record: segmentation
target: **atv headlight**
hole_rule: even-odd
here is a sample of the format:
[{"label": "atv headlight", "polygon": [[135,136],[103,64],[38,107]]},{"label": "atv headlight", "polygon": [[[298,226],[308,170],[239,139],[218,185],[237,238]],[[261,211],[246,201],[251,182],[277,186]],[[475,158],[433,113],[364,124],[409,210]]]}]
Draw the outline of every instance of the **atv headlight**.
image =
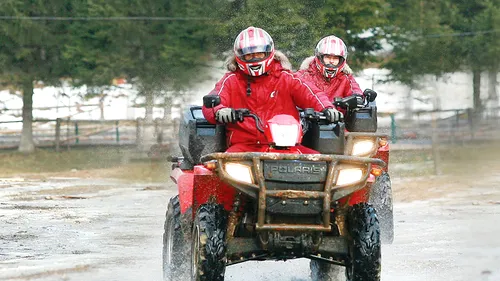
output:
[{"label": "atv headlight", "polygon": [[354,139],[353,144],[351,155],[354,156],[368,156],[374,152],[375,148],[375,140],[369,139],[360,139],[358,140]]},{"label": "atv headlight", "polygon": [[296,145],[298,141],[300,129],[298,125],[294,124],[282,125],[284,124],[271,124],[271,129],[272,139],[276,146],[281,147],[291,147]]},{"label": "atv headlight", "polygon": [[238,181],[248,183],[253,183],[252,169],[249,166],[237,163],[226,163],[225,166],[225,170],[229,176]]},{"label": "atv headlight", "polygon": [[363,174],[363,170],[359,168],[350,168],[348,169],[341,169],[339,172],[337,180],[336,185],[348,185],[358,181],[362,179]]}]

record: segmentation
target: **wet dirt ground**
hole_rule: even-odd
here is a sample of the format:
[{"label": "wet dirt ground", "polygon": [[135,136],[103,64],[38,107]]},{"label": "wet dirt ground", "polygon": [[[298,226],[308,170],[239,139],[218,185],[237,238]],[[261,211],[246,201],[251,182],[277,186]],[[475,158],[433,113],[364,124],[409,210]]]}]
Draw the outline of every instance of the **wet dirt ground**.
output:
[{"label": "wet dirt ground", "polygon": [[[165,210],[168,200],[175,192],[171,184],[132,184],[115,180],[80,178],[46,177],[42,180],[21,178],[0,179],[0,280],[161,280],[161,262],[162,238]],[[403,179],[393,178],[395,205],[395,244],[383,246],[382,281],[419,280],[500,280],[500,171],[478,177],[465,176],[461,177],[447,176]],[[284,262],[251,262],[228,267],[226,280],[253,280],[310,281],[308,260],[296,260]]]}]

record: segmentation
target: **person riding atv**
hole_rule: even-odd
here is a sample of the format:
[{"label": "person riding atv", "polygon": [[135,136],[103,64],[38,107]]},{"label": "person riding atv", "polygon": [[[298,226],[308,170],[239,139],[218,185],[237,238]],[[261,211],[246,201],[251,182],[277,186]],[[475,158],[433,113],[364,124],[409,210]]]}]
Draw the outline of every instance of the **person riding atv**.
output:
[{"label": "person riding atv", "polygon": [[[309,108],[325,112],[331,121],[339,121],[342,116],[324,94],[317,88],[308,86],[299,79],[294,78],[292,73],[289,69],[290,63],[284,54],[275,50],[274,43],[270,35],[261,28],[249,27],[241,32],[236,38],[234,45],[234,56],[228,59],[227,66],[229,72],[224,75],[210,93],[221,97],[221,104],[213,108],[203,108],[203,114],[210,123],[226,124],[228,152],[241,152],[258,151],[263,147],[267,147],[265,136],[256,129],[255,123],[250,120],[245,120],[240,123],[235,122],[235,108],[247,108],[264,120],[268,120],[273,116],[279,114],[287,114],[299,119],[296,107]],[[299,148],[305,153],[318,153],[302,146]]]},{"label": "person riding atv", "polygon": [[[171,178],[178,186],[178,195],[171,198],[167,208],[163,240],[163,264],[164,280],[223,281],[226,266],[252,260],[284,260],[304,257],[311,259],[311,274],[316,281],[335,280],[339,266],[345,267],[346,278],[350,281],[379,281],[381,262],[380,228],[375,209],[366,201],[365,192],[369,190],[368,179],[386,166],[381,159],[343,155],[345,139],[343,135],[345,128],[341,115],[323,95],[282,69],[282,64],[272,58],[274,48],[270,36],[261,29],[251,27],[240,34],[235,41],[236,68],[222,79],[211,94],[204,97],[203,107],[191,106],[184,114],[179,129],[179,143],[183,156],[173,158]],[[318,146],[308,150],[301,143],[312,136],[304,136],[299,118],[307,119],[322,132],[317,137]],[[244,48],[248,42],[260,46],[263,41],[266,48]],[[299,115],[296,104],[305,110]],[[273,108],[276,112],[271,113],[265,108]]]},{"label": "person riding atv", "polygon": [[[337,105],[337,107],[343,114],[352,115],[354,111],[363,110],[362,108],[367,108],[374,107],[374,100],[377,94],[372,91],[370,97],[363,92],[353,75],[353,72],[347,63],[348,53],[347,47],[343,40],[338,37],[333,35],[329,35],[318,41],[313,56],[304,59],[299,70],[293,74],[305,82],[315,86],[324,92],[334,104],[336,99],[345,99],[354,96],[358,99],[358,105],[349,108],[350,112],[347,112],[347,109]],[[383,170],[381,175],[370,179],[373,186],[369,195],[369,202],[373,204],[378,214],[382,231],[382,241],[389,244],[393,242],[394,236],[394,231],[391,182],[388,171],[388,165]],[[382,142],[374,144],[378,147],[376,154],[369,156],[381,159],[388,164],[389,158],[389,144],[386,138],[382,138]],[[375,132],[377,128],[370,128],[370,132]],[[355,135],[357,139],[361,137],[360,133]],[[350,121],[345,123],[350,126]],[[367,141],[364,143],[368,144],[371,142]],[[365,138],[370,138],[366,134]],[[351,137],[355,136],[351,133]]]}]

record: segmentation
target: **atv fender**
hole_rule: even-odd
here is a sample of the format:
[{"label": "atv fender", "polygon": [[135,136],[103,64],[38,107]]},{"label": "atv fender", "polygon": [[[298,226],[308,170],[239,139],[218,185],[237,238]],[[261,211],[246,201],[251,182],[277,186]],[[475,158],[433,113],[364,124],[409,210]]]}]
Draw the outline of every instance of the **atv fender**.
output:
[{"label": "atv fender", "polygon": [[368,185],[363,188],[358,190],[347,196],[339,200],[338,200],[340,205],[342,206],[346,204],[350,205],[348,206],[353,206],[360,203],[366,203],[368,199],[368,195],[371,185]]},{"label": "atv fender", "polygon": [[389,162],[389,152],[390,152],[389,148],[389,144],[388,143],[383,146],[379,147],[379,148],[374,158],[377,158],[385,162],[386,164],[386,166],[381,168],[386,172],[388,172]]},{"label": "atv fender", "polygon": [[193,213],[193,217],[200,205],[208,203],[216,203],[223,206],[226,211],[231,211],[236,190],[227,184],[221,181],[219,177],[213,172],[207,169],[203,166],[199,165],[194,167],[194,176],[192,197]]},{"label": "atv fender", "polygon": [[172,171],[170,178],[176,183],[178,189],[179,195],[180,206],[181,214],[184,214],[191,208],[193,200],[193,192],[194,172],[190,170],[182,170],[179,168],[177,168]]},{"label": "atv fender", "polygon": [[179,198],[181,210],[181,214],[184,214],[191,211],[193,216],[200,205],[212,201],[217,203],[223,205],[226,210],[231,210],[235,192],[235,190],[223,182],[210,170],[201,165],[196,165],[193,170],[182,170],[178,168],[174,169],[171,174],[171,178],[177,185],[179,194]]}]

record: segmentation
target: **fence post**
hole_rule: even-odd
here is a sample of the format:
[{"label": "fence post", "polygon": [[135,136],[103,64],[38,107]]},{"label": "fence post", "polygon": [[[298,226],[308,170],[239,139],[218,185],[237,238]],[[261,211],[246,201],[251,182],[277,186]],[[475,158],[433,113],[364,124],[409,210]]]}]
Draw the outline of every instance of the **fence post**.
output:
[{"label": "fence post", "polygon": [[78,139],[79,131],[78,122],[75,121],[74,125],[75,129],[75,143],[78,144],[79,142],[79,137]]},{"label": "fence post", "polygon": [[56,152],[60,152],[60,135],[61,119],[59,118],[56,119],[55,136],[55,148]]},{"label": "fence post", "polygon": [[437,133],[438,132],[437,123],[437,119],[436,114],[434,111],[432,114],[432,151],[433,155],[434,169],[435,175],[440,175],[442,174],[441,167],[441,161],[439,147],[439,141]]},{"label": "fence post", "polygon": [[395,114],[393,113],[390,114],[391,122],[391,137],[392,143],[396,143],[397,142],[396,135],[396,127]]},{"label": "fence post", "polygon": [[70,148],[70,144],[69,140],[70,136],[70,117],[67,118],[66,131],[66,141],[67,149],[69,152]]},{"label": "fence post", "polygon": [[156,138],[156,142],[158,142],[159,132],[160,134],[159,123],[159,119],[157,118],[153,120],[154,126],[154,135]]},{"label": "fence post", "polygon": [[460,110],[455,110],[455,121],[453,133],[452,142],[454,144],[457,142],[457,138],[459,138],[459,136],[462,140],[463,142],[463,139],[459,133],[460,123]]},{"label": "fence post", "polygon": [[467,110],[468,120],[470,131],[471,140],[475,139],[474,138],[474,131],[473,116],[473,112],[471,108],[468,108]]},{"label": "fence post", "polygon": [[137,118],[136,123],[136,143],[135,141],[136,146],[140,146],[139,145],[142,141],[142,136],[143,134],[141,133],[142,127],[142,118]]},{"label": "fence post", "polygon": [[119,145],[120,139],[119,127],[119,123],[118,119],[115,123],[115,129],[116,141]]}]

